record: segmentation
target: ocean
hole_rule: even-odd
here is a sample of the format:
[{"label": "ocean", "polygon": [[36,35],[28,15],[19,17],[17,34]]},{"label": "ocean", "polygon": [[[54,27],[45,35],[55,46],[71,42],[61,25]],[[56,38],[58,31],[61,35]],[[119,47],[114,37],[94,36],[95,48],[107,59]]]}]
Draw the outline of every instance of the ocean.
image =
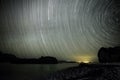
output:
[{"label": "ocean", "polygon": [[49,75],[55,72],[71,67],[77,66],[80,64],[76,63],[68,63],[54,64],[15,64],[5,63],[3,64],[4,63],[0,64],[0,80],[41,80],[45,78]]}]

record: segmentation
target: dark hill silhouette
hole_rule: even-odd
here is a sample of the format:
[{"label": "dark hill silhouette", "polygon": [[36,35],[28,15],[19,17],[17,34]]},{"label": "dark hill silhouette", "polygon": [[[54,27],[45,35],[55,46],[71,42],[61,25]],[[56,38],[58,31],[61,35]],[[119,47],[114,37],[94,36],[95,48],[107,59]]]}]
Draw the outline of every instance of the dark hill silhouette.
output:
[{"label": "dark hill silhouette", "polygon": [[19,58],[12,54],[4,53],[0,51],[0,62],[5,63],[5,62],[19,64],[57,64],[58,62],[58,61],[55,57],[47,56],[43,57],[42,55],[42,57],[37,59],[35,58],[28,58],[30,59],[24,58]]},{"label": "dark hill silhouette", "polygon": [[111,48],[113,47],[107,48],[101,47],[103,48],[100,48],[99,52],[98,50],[98,58],[99,62],[104,63],[118,62],[120,62],[120,47],[115,47]]},{"label": "dark hill silhouette", "polygon": [[45,57],[41,56],[43,57],[39,58],[40,63],[46,63],[47,64],[52,63],[53,64],[58,63],[57,59],[53,57],[47,56]]},{"label": "dark hill silhouette", "polygon": [[17,59],[18,58],[14,55],[8,53],[4,53],[0,51],[0,62],[11,62]]}]

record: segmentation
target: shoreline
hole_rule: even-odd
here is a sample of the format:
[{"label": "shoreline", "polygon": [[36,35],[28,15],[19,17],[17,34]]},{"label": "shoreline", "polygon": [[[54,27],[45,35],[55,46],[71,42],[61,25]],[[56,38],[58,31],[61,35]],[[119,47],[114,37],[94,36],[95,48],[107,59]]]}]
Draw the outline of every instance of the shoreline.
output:
[{"label": "shoreline", "polygon": [[45,80],[119,80],[120,78],[120,64],[112,63],[114,64],[108,63],[106,64],[80,64],[79,66],[73,67],[59,71],[53,74],[49,75],[49,77]]}]

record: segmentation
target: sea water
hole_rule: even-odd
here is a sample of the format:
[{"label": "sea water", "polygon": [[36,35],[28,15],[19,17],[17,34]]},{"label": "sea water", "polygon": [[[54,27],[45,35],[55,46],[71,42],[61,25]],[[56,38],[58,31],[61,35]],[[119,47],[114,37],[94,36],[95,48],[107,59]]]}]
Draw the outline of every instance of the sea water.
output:
[{"label": "sea water", "polygon": [[68,63],[54,64],[12,64],[6,63],[8,64],[0,64],[0,80],[40,80],[47,77],[49,75],[57,71],[71,67],[77,66],[79,64],[75,63]]}]

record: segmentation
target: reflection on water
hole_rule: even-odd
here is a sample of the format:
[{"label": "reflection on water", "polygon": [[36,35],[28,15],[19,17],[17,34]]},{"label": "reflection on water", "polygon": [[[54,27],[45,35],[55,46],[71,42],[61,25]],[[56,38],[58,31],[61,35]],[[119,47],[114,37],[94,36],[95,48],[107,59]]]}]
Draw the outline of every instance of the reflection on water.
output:
[{"label": "reflection on water", "polygon": [[57,71],[60,70],[70,67],[76,66],[79,64],[75,63],[64,63],[60,64],[0,64],[0,80],[37,80],[47,77],[48,74],[49,76],[49,74]]}]

